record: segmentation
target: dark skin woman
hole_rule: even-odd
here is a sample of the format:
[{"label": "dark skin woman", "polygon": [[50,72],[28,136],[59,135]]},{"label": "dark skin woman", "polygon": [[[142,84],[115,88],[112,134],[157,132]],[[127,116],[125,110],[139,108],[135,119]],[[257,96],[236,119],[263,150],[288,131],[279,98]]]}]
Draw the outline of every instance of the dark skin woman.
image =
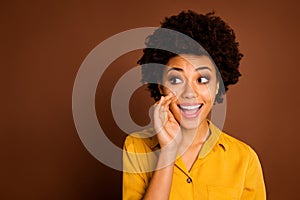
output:
[{"label": "dark skin woman", "polygon": [[[138,133],[128,136],[125,141],[124,150],[123,199],[173,199],[215,199],[219,200],[226,199],[266,199],[265,189],[262,171],[258,157],[251,147],[219,130],[210,119],[210,115],[213,105],[222,102],[229,85],[237,83],[240,76],[239,63],[243,55],[239,51],[233,30],[220,18],[211,13],[204,15],[189,11],[183,11],[177,15],[167,18],[161,23],[161,27],[179,32],[193,39],[192,42],[171,33],[165,34],[158,30],[148,37],[143,54],[138,63],[142,65],[142,82],[148,85],[149,91],[156,102],[154,106],[154,128],[139,132],[145,135],[150,135],[150,137],[135,137]],[[167,46],[172,49],[176,49],[176,53],[152,47],[159,47]],[[138,156],[140,154],[147,155],[142,158]],[[153,170],[149,170],[149,166],[153,166]],[[200,44],[195,46],[194,41]],[[149,65],[147,63],[159,63]]]}]

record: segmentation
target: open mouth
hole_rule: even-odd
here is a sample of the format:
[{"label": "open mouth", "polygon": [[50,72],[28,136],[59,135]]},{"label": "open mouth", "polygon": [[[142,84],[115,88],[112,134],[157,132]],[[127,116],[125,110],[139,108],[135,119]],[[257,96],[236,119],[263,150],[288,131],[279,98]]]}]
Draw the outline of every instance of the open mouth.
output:
[{"label": "open mouth", "polygon": [[182,115],[186,118],[194,118],[198,116],[200,112],[203,105],[203,103],[200,103],[196,104],[179,104],[178,107],[180,108],[181,112]]}]

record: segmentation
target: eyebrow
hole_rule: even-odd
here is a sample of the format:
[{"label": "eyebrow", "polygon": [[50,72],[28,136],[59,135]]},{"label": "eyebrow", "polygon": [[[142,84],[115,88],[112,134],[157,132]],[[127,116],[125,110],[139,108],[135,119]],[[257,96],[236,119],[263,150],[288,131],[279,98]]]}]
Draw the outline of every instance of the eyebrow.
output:
[{"label": "eyebrow", "polygon": [[182,68],[172,67],[171,68],[166,71],[168,72],[173,70],[177,71],[181,71],[180,72],[184,70]]},{"label": "eyebrow", "polygon": [[[168,72],[173,70],[182,72],[184,70],[181,68],[175,67],[172,67],[166,71]],[[212,71],[209,67],[205,66],[201,67],[199,67],[195,69],[195,71],[199,71],[207,69],[207,70]]]},{"label": "eyebrow", "polygon": [[212,71],[211,68],[210,68],[206,66],[202,66],[204,67],[199,67],[194,70],[198,71],[206,69],[210,71]]}]

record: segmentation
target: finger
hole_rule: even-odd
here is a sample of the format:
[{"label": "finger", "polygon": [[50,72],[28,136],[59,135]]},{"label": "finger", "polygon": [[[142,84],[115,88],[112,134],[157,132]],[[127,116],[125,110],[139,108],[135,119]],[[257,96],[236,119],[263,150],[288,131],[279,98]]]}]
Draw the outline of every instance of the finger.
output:
[{"label": "finger", "polygon": [[167,100],[176,96],[176,93],[175,92],[171,92],[166,96],[165,97],[166,101]]},{"label": "finger", "polygon": [[156,102],[154,106],[154,111],[153,116],[154,114],[154,120],[158,122],[158,124],[163,124],[163,121],[166,121],[167,117],[166,119],[166,110],[164,106],[162,105],[164,101],[164,97],[161,97],[160,101]]},{"label": "finger", "polygon": [[170,94],[170,93],[166,96],[162,96],[160,100],[161,101],[156,102],[154,106],[154,118],[155,122],[156,130],[158,130],[164,126],[167,122],[169,120],[174,121],[174,118],[172,113],[170,112],[169,107],[170,103],[176,100],[176,96],[174,94]]},{"label": "finger", "polygon": [[177,101],[177,99],[175,95],[170,93],[165,97],[163,98],[159,105],[161,106],[158,108],[159,112],[163,112],[165,113],[166,111],[167,117],[168,118],[169,118],[169,114],[173,115],[172,114],[170,111],[170,104]]},{"label": "finger", "polygon": [[158,117],[159,115],[160,110],[162,106],[163,98],[162,96],[161,100],[157,101],[154,105],[154,114],[153,112],[154,116],[154,117]]},{"label": "finger", "polygon": [[167,107],[168,107],[170,103],[177,99],[175,95],[173,93],[169,93],[167,96],[166,95],[162,101],[162,104],[160,105]]}]

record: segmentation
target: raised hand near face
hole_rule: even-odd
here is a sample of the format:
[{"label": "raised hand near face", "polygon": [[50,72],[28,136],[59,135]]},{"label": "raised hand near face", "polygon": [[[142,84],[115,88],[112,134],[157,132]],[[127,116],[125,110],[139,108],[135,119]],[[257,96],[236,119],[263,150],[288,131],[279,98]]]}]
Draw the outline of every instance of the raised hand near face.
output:
[{"label": "raised hand near face", "polygon": [[176,102],[177,100],[175,95],[171,92],[166,96],[162,96],[160,100],[155,104],[154,109],[154,127],[157,134],[158,140],[160,144],[161,148],[167,147],[168,149],[173,151],[177,151],[180,143],[181,141],[182,135],[179,123],[177,121],[170,110],[170,106],[171,104]]}]

